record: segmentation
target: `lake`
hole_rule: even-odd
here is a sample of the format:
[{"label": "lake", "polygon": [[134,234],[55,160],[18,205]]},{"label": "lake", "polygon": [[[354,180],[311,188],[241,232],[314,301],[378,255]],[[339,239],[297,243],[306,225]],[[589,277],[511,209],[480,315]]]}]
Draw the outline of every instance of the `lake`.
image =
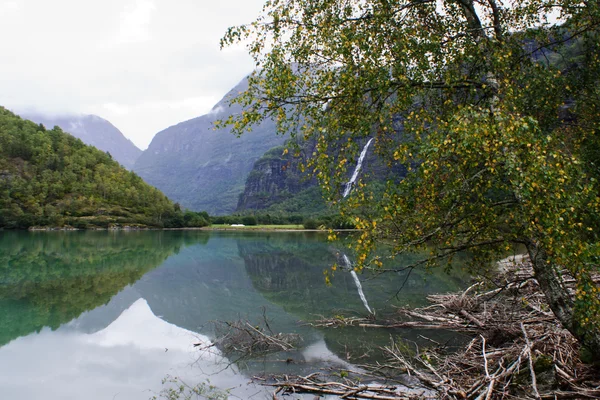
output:
[{"label": "lake", "polygon": [[[406,330],[321,329],[301,323],[323,316],[367,316],[370,308],[380,317],[394,312],[394,307],[424,305],[428,294],[458,290],[466,284],[464,276],[419,271],[357,276],[338,268],[327,287],[323,273],[335,263],[342,264],[345,256],[352,262],[352,254],[340,244],[328,243],[324,234],[312,232],[125,231],[37,232],[0,232],[0,399],[148,399],[158,394],[166,377],[175,376],[190,384],[208,382],[241,398],[269,398],[264,388],[248,384],[250,376],[274,373],[306,373],[325,366],[343,369],[378,358],[377,346],[388,344],[391,335],[408,343],[419,342],[421,332]],[[272,331],[300,334],[303,340],[299,350],[236,362],[223,356],[217,347],[207,347],[215,337],[215,321],[247,320],[254,324],[263,323],[265,316]],[[386,268],[399,267],[415,260],[415,256],[385,264]],[[441,332],[428,332],[429,337],[448,341],[452,335]]]}]

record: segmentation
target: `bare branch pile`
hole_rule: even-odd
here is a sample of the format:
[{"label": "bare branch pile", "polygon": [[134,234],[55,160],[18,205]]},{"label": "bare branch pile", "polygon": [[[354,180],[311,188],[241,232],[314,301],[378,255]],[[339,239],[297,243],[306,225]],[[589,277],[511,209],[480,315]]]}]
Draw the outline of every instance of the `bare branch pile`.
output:
[{"label": "bare branch pile", "polygon": [[307,376],[299,376],[291,377],[287,376],[273,377],[273,381],[261,384],[277,388],[272,398],[276,399],[280,396],[293,395],[299,393],[312,393],[320,395],[332,396],[336,396],[341,399],[366,399],[389,400],[430,399],[436,398],[434,393],[426,389],[416,389],[401,385],[388,385],[376,383],[363,384],[358,380],[354,380],[346,377],[342,378],[322,373],[314,373]]},{"label": "bare branch pile", "polygon": [[374,322],[368,319],[339,317],[319,320],[314,325],[325,327],[359,326],[366,328],[404,328],[447,329],[472,334],[472,340],[460,351],[450,354],[442,344],[426,349],[408,350],[409,346],[394,341],[383,349],[388,360],[369,369],[390,376],[406,373],[416,377],[425,386],[437,392],[439,398],[459,399],[464,398],[481,400],[510,398],[551,399],[563,398],[594,399],[600,398],[600,369],[591,365],[595,360],[582,361],[585,351],[568,331],[564,329],[551,312],[526,260],[500,265],[502,273],[494,278],[496,289],[484,291],[484,283],[477,283],[461,293],[428,296],[431,305],[420,309],[398,309],[398,319]]},{"label": "bare branch pile", "polygon": [[253,325],[248,321],[241,320],[233,322],[221,321],[214,322],[217,339],[214,344],[226,355],[235,354],[242,358],[276,352],[293,350],[302,340],[300,335],[288,333],[272,333],[268,326]]}]

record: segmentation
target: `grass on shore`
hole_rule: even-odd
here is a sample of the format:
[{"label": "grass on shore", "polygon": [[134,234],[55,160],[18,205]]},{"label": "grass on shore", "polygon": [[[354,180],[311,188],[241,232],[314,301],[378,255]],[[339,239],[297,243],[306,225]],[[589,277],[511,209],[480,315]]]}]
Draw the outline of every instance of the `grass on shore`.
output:
[{"label": "grass on shore", "polygon": [[296,224],[274,225],[252,225],[238,226],[234,226],[227,224],[213,224],[207,229],[222,230],[304,230],[304,226],[301,224]]}]

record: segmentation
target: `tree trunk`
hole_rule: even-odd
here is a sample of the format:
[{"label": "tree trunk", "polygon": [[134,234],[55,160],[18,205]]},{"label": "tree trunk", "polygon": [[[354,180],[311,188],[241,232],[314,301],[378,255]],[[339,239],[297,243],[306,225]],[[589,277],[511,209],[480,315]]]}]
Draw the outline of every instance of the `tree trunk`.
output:
[{"label": "tree trunk", "polygon": [[540,286],[552,311],[563,327],[569,331],[591,354],[593,360],[600,360],[600,332],[597,328],[581,326],[575,315],[575,304],[573,296],[571,296],[560,275],[557,267],[547,263],[548,258],[546,250],[539,246],[535,240],[529,240],[526,244],[527,250],[530,257],[536,279]]}]

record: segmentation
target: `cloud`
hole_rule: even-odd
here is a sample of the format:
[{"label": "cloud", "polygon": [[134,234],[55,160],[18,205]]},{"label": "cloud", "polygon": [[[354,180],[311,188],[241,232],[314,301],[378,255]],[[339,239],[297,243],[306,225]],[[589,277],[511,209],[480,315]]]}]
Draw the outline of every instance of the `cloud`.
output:
[{"label": "cloud", "polygon": [[106,103],[101,106],[108,112],[117,115],[125,115],[129,113],[130,112],[130,108],[129,106],[115,103]]},{"label": "cloud", "polygon": [[210,112],[212,106],[220,99],[214,96],[199,96],[180,99],[150,101],[134,104],[105,103],[99,106],[92,106],[85,112],[99,115],[111,122],[119,129],[141,149],[147,148],[151,141],[154,134],[161,130],[178,123]]},{"label": "cloud", "polygon": [[212,108],[208,114],[211,115],[215,115],[219,114],[225,110],[225,108],[224,107],[219,105],[219,106]]},{"label": "cloud", "polygon": [[121,13],[119,31],[116,39],[117,43],[122,43],[127,44],[143,42],[150,40],[151,36],[150,25],[156,7],[153,1],[149,0],[135,0],[133,3],[127,4],[125,10]]},{"label": "cloud", "polygon": [[7,15],[13,12],[18,11],[21,7],[21,3],[23,2],[14,0],[9,0],[11,1],[0,1],[0,15]]},{"label": "cloud", "polygon": [[106,103],[101,106],[109,113],[120,115],[125,115],[134,112],[150,112],[170,110],[193,110],[195,116],[197,116],[205,113],[219,100],[211,96],[201,96],[169,101],[156,101],[130,105],[128,104]]},{"label": "cloud", "polygon": [[[110,121],[141,148],[145,148],[157,132],[183,121],[206,113],[255,66],[250,58],[240,47],[219,52],[219,40],[229,26],[252,21],[262,8],[263,0],[229,0],[221,2],[209,2],[194,0],[105,0],[98,2],[75,0],[0,0],[0,47],[0,104],[10,109],[30,109],[57,114],[96,114]],[[1,12],[7,8],[18,7],[9,15]]]}]

